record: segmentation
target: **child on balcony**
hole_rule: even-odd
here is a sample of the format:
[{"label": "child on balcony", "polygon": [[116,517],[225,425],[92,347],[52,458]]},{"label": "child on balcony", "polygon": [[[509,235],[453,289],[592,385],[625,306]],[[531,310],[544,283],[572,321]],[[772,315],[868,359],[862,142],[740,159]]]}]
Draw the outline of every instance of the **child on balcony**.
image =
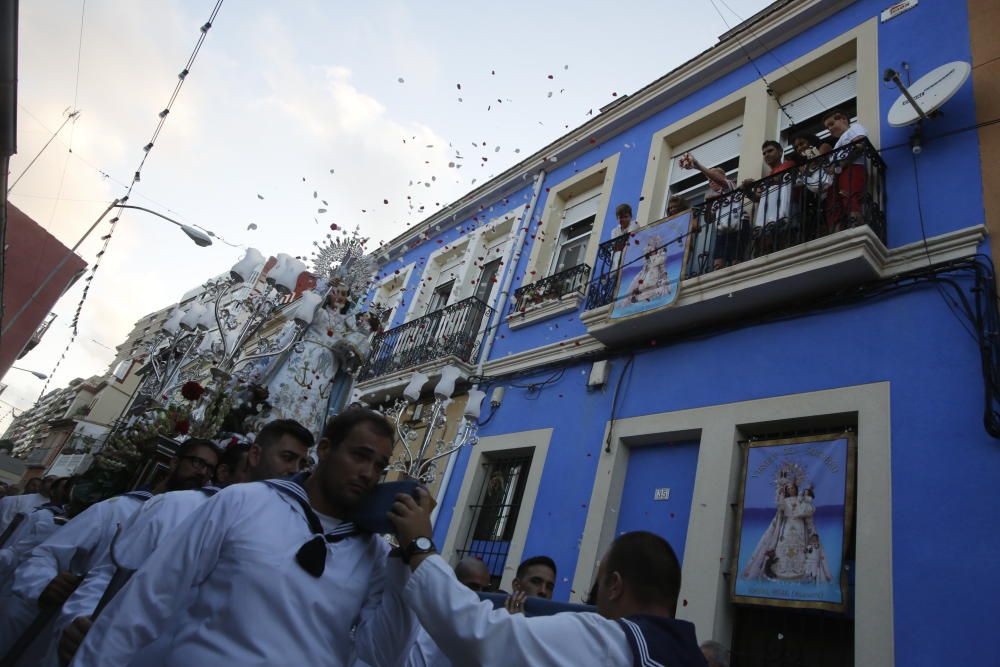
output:
[{"label": "child on balcony", "polygon": [[828,195],[827,208],[827,221],[831,232],[862,223],[862,206],[866,183],[866,164],[860,146],[847,150],[839,150],[866,139],[867,129],[856,123],[852,125],[848,116],[842,110],[832,110],[823,117],[823,124],[837,141],[833,149],[839,159],[832,165],[835,176],[834,191]]}]

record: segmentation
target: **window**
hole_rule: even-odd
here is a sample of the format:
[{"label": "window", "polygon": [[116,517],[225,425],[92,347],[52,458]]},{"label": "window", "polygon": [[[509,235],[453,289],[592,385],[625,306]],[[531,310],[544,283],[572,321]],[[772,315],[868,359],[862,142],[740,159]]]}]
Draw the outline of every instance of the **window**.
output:
[{"label": "window", "polygon": [[803,95],[787,103],[782,100],[784,111],[779,113],[780,142],[789,150],[794,136],[800,133],[814,134],[822,140],[828,139],[829,135],[822,122],[823,115],[828,111],[835,108],[843,109],[854,123],[857,119],[857,74],[856,70],[825,85],[814,88]]},{"label": "window", "polygon": [[[686,150],[682,146],[675,150],[671,165],[668,179],[669,189],[669,196],[679,196],[684,198],[690,206],[695,206],[703,202],[708,191],[708,181],[701,172],[682,168],[679,163],[680,157],[689,152],[706,168],[722,168],[730,180],[736,181],[739,169],[740,153],[744,129],[740,126]],[[667,207],[665,201],[663,214]]]},{"label": "window", "polygon": [[444,308],[447,304],[455,283],[453,279],[435,287],[428,302],[427,313],[431,313]]},{"label": "window", "polygon": [[598,206],[600,202],[600,191],[591,191],[571,200],[566,207],[560,227],[557,249],[553,257],[553,263],[548,275],[552,275],[585,263],[586,252],[596,219]]},{"label": "window", "polygon": [[468,533],[458,549],[458,557],[476,556],[488,565],[495,590],[498,586],[503,573],[521,506],[532,458],[531,454],[523,456],[483,459],[484,479],[482,486],[469,508],[473,514]]},{"label": "window", "polygon": [[495,259],[483,265],[480,275],[476,283],[476,288],[474,296],[481,301],[489,305],[492,293],[494,291],[495,281],[499,271],[502,261],[501,259]]}]

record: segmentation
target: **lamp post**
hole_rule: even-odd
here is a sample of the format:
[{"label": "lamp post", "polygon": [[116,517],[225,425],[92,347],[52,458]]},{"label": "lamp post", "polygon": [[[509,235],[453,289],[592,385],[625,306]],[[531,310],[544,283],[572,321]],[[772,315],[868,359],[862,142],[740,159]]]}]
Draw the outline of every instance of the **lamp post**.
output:
[{"label": "lamp post", "polygon": [[124,204],[124,199],[115,199],[86,231],[74,245],[39,284],[31,295],[20,308],[3,327],[0,334],[5,334],[41,292],[98,225],[113,208],[140,210],[154,215],[170,222],[178,227],[200,247],[206,247],[212,244],[211,238],[203,232],[195,228],[181,223],[155,211],[142,207]]},{"label": "lamp post", "polygon": [[[452,439],[446,442],[443,437],[448,425],[446,411],[461,375],[458,368],[449,364],[442,369],[441,377],[434,390],[434,400],[429,409],[430,417],[407,421],[403,417],[404,412],[419,399],[422,388],[430,378],[418,371],[413,373],[402,398],[398,399],[388,412],[393,416],[398,436],[403,448],[403,456],[390,464],[386,470],[401,472],[426,484],[432,483],[437,476],[436,462],[453,454],[467,444],[474,446],[478,439],[478,420],[484,392],[475,387],[469,390],[464,413]],[[418,432],[422,427],[424,431],[422,439]]]},{"label": "lamp post", "polygon": [[49,377],[46,374],[33,370],[16,367],[11,366],[9,370],[17,370],[29,373],[35,377],[40,380],[45,380]]}]

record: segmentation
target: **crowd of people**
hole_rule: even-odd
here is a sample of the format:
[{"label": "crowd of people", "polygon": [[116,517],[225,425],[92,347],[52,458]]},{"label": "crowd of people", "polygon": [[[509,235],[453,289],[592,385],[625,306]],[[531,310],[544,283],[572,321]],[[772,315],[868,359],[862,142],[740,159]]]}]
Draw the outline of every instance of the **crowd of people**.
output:
[{"label": "crowd of people", "polygon": [[[707,180],[708,192],[692,229],[693,235],[701,235],[689,273],[695,274],[727,267],[750,258],[860,224],[864,221],[867,171],[863,154],[846,147],[866,139],[867,129],[852,121],[846,112],[834,108],[822,117],[831,139],[824,140],[811,133],[795,133],[788,151],[776,140],[765,141],[760,149],[768,172],[763,180],[745,179],[739,185],[721,168],[702,165],[690,152],[680,155],[678,165],[682,168],[701,172]],[[617,226],[615,236],[634,235],[639,228],[628,203],[616,207]],[[668,200],[666,213],[668,217],[692,208],[682,196],[673,195]],[[836,150],[838,155],[820,159]],[[733,197],[740,190],[744,196]]]},{"label": "crowd of people", "polygon": [[[0,666],[251,665],[332,665],[432,667],[476,665],[726,665],[723,647],[710,642],[698,647],[693,624],[674,619],[680,586],[680,564],[669,543],[651,532],[621,534],[603,556],[591,596],[594,609],[531,617],[523,614],[528,598],[551,599],[556,585],[556,562],[547,556],[535,556],[520,563],[501,608],[478,595],[494,588],[490,568],[472,555],[451,567],[433,545],[431,515],[435,503],[425,488],[397,496],[387,516],[394,527],[394,538],[369,533],[352,521],[382,478],[392,453],[394,430],[383,414],[354,406],[329,421],[317,443],[308,429],[289,419],[268,422],[252,440],[221,448],[214,442],[191,437],[179,445],[163,480],[80,509],[74,502],[73,479],[44,478],[0,500]],[[318,461],[303,471],[314,444]]]}]

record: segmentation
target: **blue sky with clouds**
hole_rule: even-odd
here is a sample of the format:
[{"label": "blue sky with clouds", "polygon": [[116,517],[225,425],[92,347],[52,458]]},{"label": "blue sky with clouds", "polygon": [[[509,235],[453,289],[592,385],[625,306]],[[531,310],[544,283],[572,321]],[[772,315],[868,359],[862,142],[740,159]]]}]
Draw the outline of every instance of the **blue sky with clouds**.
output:
[{"label": "blue sky with clouds", "polygon": [[[237,246],[253,245],[266,253],[307,254],[332,222],[349,229],[357,225],[375,241],[388,240],[444,205],[588,119],[587,113],[641,87],[714,44],[727,27],[710,2],[655,1],[458,3],[226,0],[135,190],[133,202],[211,229]],[[87,0],[77,87],[76,79],[82,0],[21,2],[18,147],[10,172],[18,176],[74,104],[83,111],[78,121],[65,129],[12,192],[10,200],[69,246],[124,188],[214,1]],[[226,269],[242,255],[242,248],[219,243],[200,250],[174,228],[142,213],[124,215],[97,275],[81,318],[80,334],[49,387],[104,371],[137,318],[176,301],[183,292]],[[69,325],[83,286],[81,281],[54,309],[60,316],[44,341],[18,364],[49,374],[69,339]],[[25,409],[35,401],[43,384],[26,373],[11,372],[0,408],[0,429],[9,423],[10,405]],[[730,26],[767,6],[765,0],[716,0]],[[89,263],[97,252],[102,229],[79,252]]]}]

